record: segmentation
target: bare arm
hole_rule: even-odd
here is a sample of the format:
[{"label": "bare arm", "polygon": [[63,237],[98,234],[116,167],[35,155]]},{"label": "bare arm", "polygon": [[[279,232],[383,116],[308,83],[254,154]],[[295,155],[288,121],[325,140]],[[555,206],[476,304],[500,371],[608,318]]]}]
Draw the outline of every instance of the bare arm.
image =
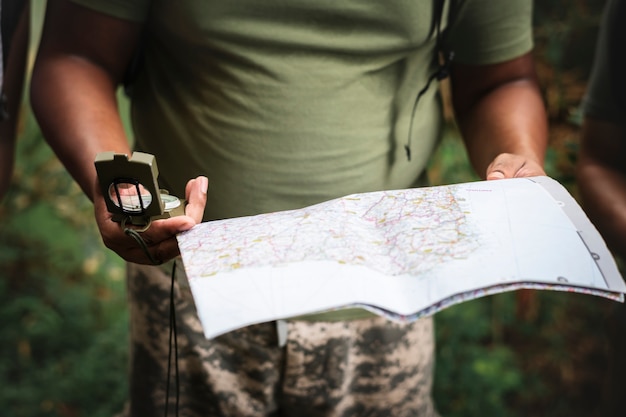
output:
[{"label": "bare arm", "polygon": [[[31,87],[32,106],[45,138],[71,174],[94,204],[95,217],[105,245],[130,262],[149,263],[149,259],[131,237],[125,235],[118,224],[112,221],[97,183],[94,161],[97,152],[110,151],[131,154],[117,106],[116,91],[134,51],[140,29],[139,25],[92,11],[65,0],[49,0],[40,48],[33,72]],[[153,258],[163,262],[179,254],[175,234],[192,227],[201,220],[206,199],[207,179],[203,177],[189,181],[186,191],[186,215],[155,221],[143,235]]]},{"label": "bare arm", "polygon": [[581,148],[577,168],[577,177],[582,204],[590,218],[606,240],[607,244],[617,255],[626,261],[626,128],[609,122],[590,118],[586,118],[583,124],[581,139]]},{"label": "bare arm", "polygon": [[33,71],[31,87],[31,100],[33,109],[45,138],[89,198],[93,200],[95,181],[94,157],[97,153],[106,150],[129,153],[129,146],[117,108],[116,91],[138,39],[139,25],[94,12],[65,0],[52,0],[48,3],[41,44]]},{"label": "bare arm", "polygon": [[545,175],[543,167],[545,151],[547,146],[547,121],[544,104],[535,77],[532,54],[528,53],[516,59],[498,64],[482,66],[473,66],[457,64],[452,67],[451,78],[453,102],[458,123],[474,168],[481,177],[489,179]]}]

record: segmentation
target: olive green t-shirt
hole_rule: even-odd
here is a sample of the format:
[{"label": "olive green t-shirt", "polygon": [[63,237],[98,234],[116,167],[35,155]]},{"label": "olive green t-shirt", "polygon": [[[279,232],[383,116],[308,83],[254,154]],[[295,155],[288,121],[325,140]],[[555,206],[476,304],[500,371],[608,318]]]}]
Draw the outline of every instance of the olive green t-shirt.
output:
[{"label": "olive green t-shirt", "polygon": [[[162,185],[177,195],[183,195],[185,182],[198,175],[206,175],[211,182],[205,220],[297,208],[351,193],[411,187],[422,173],[439,137],[442,116],[435,82],[421,99],[414,114],[411,161],[405,153],[412,108],[416,96],[434,70],[435,37],[432,31],[432,1],[241,0],[234,2],[203,0],[75,0],[83,4],[131,20],[147,20],[145,63],[133,91],[132,118],[138,150],[156,154]],[[462,2],[455,24],[456,31],[447,44],[455,50],[455,60],[470,63],[489,63],[510,59],[531,49],[531,1],[475,1]]]},{"label": "olive green t-shirt", "polygon": [[[132,118],[137,149],[156,155],[162,186],[177,195],[184,195],[185,182],[201,174],[209,177],[210,185],[205,220],[226,218],[298,208],[352,193],[417,186],[439,138],[443,119],[436,81],[420,99],[413,114],[415,98],[435,69],[435,25],[432,1],[387,0],[383,1],[345,0],[241,0],[234,2],[206,0],[73,0],[119,18],[146,22],[145,61],[133,89]],[[455,17],[444,46],[455,51],[455,61],[471,64],[485,64],[508,60],[532,49],[531,0],[471,0],[455,2]],[[440,29],[446,29],[450,1],[446,4]],[[410,143],[411,159],[406,158],[405,145]],[[413,116],[412,136],[409,141],[409,128]]]}]

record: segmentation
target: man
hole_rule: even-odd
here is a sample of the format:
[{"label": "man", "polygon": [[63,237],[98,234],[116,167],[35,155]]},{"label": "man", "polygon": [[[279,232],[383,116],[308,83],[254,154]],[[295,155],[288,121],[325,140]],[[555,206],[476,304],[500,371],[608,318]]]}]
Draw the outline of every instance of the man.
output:
[{"label": "man", "polygon": [[[149,258],[109,217],[98,188],[92,160],[99,151],[131,152],[116,109],[115,93],[141,40],[144,61],[132,87],[132,115],[137,149],[156,155],[164,188],[189,200],[186,216],[156,222],[143,234],[151,257],[162,262],[179,255],[174,235],[201,221],[302,207],[351,193],[425,185],[425,167],[438,141],[443,114],[435,83],[427,89],[429,78],[444,74],[448,67],[439,68],[438,53],[455,56],[450,69],[455,111],[474,167],[486,179],[541,175],[546,142],[546,119],[532,64],[531,1],[502,2],[481,0],[446,2],[349,2],[292,0],[221,2],[203,0],[163,1],[51,0],[32,82],[32,104],[45,137],[94,204],[96,217],[104,242],[129,262],[132,352],[130,416],[147,416],[163,412],[167,369],[168,271],[145,265]],[[251,326],[211,340],[204,340],[184,276],[176,289],[180,351],[181,411],[190,416],[344,416],[353,415],[436,416],[431,397],[434,341],[432,317],[401,326],[358,309],[315,315],[287,321],[287,341],[279,347],[275,322]],[[207,176],[211,181],[211,192],[206,196]]]},{"label": "man", "polygon": [[[622,0],[609,0],[605,6],[596,47],[594,62],[586,94],[582,102],[583,120],[579,157],[577,165],[577,180],[582,204],[587,214],[602,235],[622,269],[626,260],[626,61],[622,49],[626,41],[626,31],[624,24],[626,17],[626,2]],[[609,367],[602,412],[602,416],[620,416],[624,413],[622,401],[624,381],[626,338],[626,311],[623,305],[614,305],[606,319],[608,341]]]},{"label": "man", "polygon": [[617,257],[626,260],[626,81],[626,60],[622,52],[623,46],[626,41],[626,32],[623,28],[623,20],[626,16],[626,4],[622,1],[610,0],[605,7],[603,22],[597,43],[594,64],[586,95],[583,102],[584,119],[581,136],[581,145],[577,169],[578,181],[582,203],[587,213]]}]

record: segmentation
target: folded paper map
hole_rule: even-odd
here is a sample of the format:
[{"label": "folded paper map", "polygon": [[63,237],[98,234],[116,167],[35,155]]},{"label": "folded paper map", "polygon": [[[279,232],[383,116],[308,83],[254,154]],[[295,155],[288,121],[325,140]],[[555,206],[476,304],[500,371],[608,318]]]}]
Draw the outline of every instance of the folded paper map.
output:
[{"label": "folded paper map", "polygon": [[492,294],[524,288],[579,292],[605,297],[623,302],[626,286],[605,243],[572,196],[556,181],[547,176],[355,194],[300,209],[203,223],[177,236],[184,267],[205,334],[209,338],[251,324],[348,307],[361,307],[394,320],[414,320],[457,303]]}]

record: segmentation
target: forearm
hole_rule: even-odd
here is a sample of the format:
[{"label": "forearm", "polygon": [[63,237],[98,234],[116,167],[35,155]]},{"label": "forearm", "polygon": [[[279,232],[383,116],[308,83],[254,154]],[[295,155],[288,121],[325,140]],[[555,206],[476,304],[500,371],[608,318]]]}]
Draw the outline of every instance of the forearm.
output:
[{"label": "forearm", "polygon": [[612,251],[626,261],[626,163],[623,159],[626,149],[626,131],[621,127],[605,122],[591,120],[587,119],[583,126],[581,141],[581,149],[577,166],[577,180],[579,187],[581,202],[587,214],[603,236]]},{"label": "forearm", "polygon": [[97,66],[81,58],[69,56],[43,58],[34,68],[31,84],[31,101],[33,110],[46,140],[73,177],[87,195],[91,199],[96,177],[94,160],[97,153],[103,151],[112,151],[129,153],[129,146],[117,106],[115,82]]},{"label": "forearm", "polygon": [[464,116],[458,118],[458,123],[468,151],[473,167],[480,176],[485,178],[488,165],[499,155],[506,153],[520,155],[543,166],[547,143],[547,122],[544,105],[539,91],[534,81],[522,79],[502,85],[482,96]]},{"label": "forearm", "polygon": [[116,91],[136,47],[140,25],[100,13],[65,0],[47,0],[46,14],[41,41],[31,80],[31,104],[45,138],[89,198],[93,199],[93,189],[96,183],[94,160],[97,153],[103,151],[130,153],[129,145],[117,107]]},{"label": "forearm", "polygon": [[547,143],[547,121],[544,105],[536,79],[532,51],[521,56],[501,63],[478,66],[459,64],[453,65],[451,75],[452,96],[456,119],[458,123],[472,163],[478,175],[490,179],[519,176],[546,175],[543,166]]},{"label": "forearm", "polygon": [[595,225],[602,234],[610,249],[626,261],[626,173],[614,170],[592,163],[583,163],[580,169],[580,175],[579,188],[583,206]]}]

